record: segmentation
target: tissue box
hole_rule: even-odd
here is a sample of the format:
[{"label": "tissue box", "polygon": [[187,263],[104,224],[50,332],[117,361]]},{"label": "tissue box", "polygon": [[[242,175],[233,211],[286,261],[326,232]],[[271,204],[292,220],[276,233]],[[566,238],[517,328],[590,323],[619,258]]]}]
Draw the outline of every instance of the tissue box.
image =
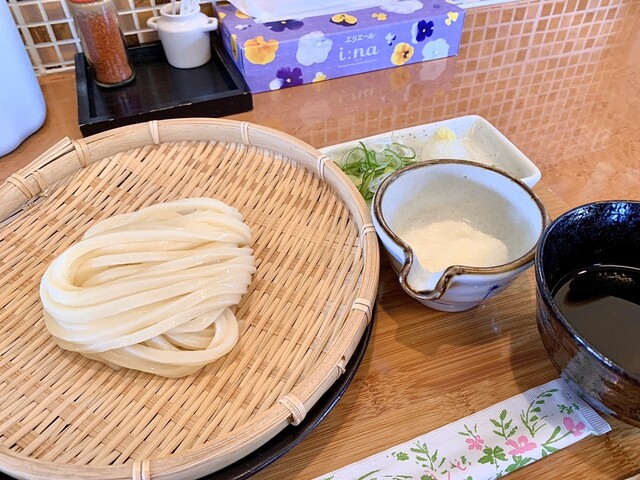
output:
[{"label": "tissue box", "polygon": [[465,11],[443,0],[420,1],[416,0],[382,0],[379,7],[295,20],[290,20],[260,24],[243,14],[230,4],[222,4],[215,7],[220,22],[219,31],[224,44],[246,81],[252,93],[283,88],[371,71],[458,55]]}]

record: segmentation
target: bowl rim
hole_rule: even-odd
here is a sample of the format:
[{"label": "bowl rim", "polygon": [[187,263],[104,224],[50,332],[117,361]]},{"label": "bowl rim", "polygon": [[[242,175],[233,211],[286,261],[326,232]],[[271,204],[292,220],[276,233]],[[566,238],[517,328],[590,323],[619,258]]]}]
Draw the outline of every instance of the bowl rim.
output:
[{"label": "bowl rim", "polygon": [[[404,260],[398,275],[400,284],[406,293],[417,299],[431,301],[436,300],[443,296],[449,284],[454,277],[462,274],[485,275],[491,275],[502,274],[520,269],[533,262],[536,250],[543,233],[551,222],[549,215],[543,203],[528,185],[521,180],[497,168],[476,162],[453,159],[437,159],[433,160],[420,161],[402,168],[392,173],[383,180],[376,191],[372,204],[372,215],[387,236],[403,250]],[[542,224],[540,236],[532,248],[518,258],[505,264],[489,267],[477,267],[461,265],[452,265],[446,268],[433,290],[416,290],[409,285],[407,278],[413,264],[413,249],[396,234],[389,226],[382,213],[382,200],[389,186],[398,179],[414,170],[446,165],[459,165],[476,169],[486,170],[501,176],[517,185],[522,190],[533,200],[541,215]]]},{"label": "bowl rim", "polygon": [[561,221],[577,212],[586,208],[618,203],[637,204],[640,209],[640,200],[614,199],[589,202],[570,209],[560,215],[546,228],[538,242],[535,258],[535,274],[536,288],[547,308],[551,310],[560,324],[573,338],[602,364],[607,368],[611,370],[617,375],[630,380],[640,385],[640,375],[629,371],[625,369],[618,363],[604,354],[581,335],[566,318],[552,298],[551,289],[543,272],[542,265],[544,261],[544,255],[543,250],[549,236]]}]

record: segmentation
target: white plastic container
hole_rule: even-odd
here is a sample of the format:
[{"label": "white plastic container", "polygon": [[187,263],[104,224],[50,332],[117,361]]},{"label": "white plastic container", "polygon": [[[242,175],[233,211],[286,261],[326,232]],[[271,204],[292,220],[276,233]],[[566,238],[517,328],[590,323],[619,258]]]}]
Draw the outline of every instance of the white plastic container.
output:
[{"label": "white plastic container", "polygon": [[46,107],[43,95],[33,68],[6,1],[0,1],[0,66],[0,131],[0,157],[14,150],[29,136],[40,128],[44,122],[46,115]]},{"label": "white plastic container", "polygon": [[[219,20],[207,16],[198,9],[182,14],[172,13],[173,5],[168,3],[160,9],[160,16],[151,18],[147,21],[147,25],[158,32],[168,62],[171,66],[183,69],[196,68],[208,62],[211,58],[210,32],[217,29]],[[182,2],[176,2],[178,11]]]}]

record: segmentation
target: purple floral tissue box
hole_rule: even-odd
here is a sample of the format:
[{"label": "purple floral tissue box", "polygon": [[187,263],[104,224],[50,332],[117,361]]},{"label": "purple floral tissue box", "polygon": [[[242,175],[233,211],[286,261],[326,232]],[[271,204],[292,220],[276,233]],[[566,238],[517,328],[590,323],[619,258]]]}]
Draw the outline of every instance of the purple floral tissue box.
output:
[{"label": "purple floral tissue box", "polygon": [[308,18],[300,20],[295,19],[261,24],[255,22],[231,5],[225,4],[215,6],[220,22],[219,30],[225,46],[245,79],[252,93],[267,91],[382,69],[458,55],[465,11],[443,0],[382,0],[379,7]]}]

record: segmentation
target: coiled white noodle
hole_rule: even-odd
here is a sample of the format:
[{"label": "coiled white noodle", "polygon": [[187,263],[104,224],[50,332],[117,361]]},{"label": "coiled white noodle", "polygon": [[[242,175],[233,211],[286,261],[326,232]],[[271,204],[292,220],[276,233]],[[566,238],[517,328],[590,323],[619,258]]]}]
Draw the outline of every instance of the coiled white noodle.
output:
[{"label": "coiled white noodle", "polygon": [[58,256],[47,269],[41,282],[40,291],[46,328],[61,347],[103,362],[115,368],[125,367],[168,377],[188,375],[228,353],[238,341],[239,328],[233,310],[247,289],[255,269],[250,230],[237,210],[217,200],[205,198],[189,198],[154,205],[135,212],[115,216],[98,222],[87,231],[82,240]]}]

